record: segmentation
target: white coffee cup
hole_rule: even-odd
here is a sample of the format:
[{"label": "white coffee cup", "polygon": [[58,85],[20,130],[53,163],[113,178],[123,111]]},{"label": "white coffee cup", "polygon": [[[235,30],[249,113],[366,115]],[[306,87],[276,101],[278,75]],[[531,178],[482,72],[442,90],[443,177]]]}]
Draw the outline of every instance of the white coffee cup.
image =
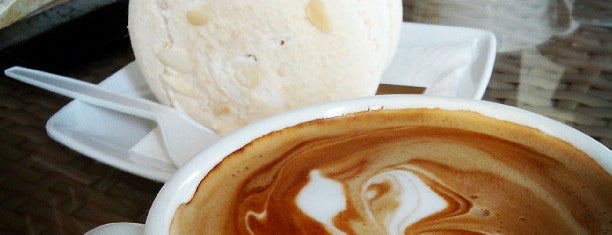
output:
[{"label": "white coffee cup", "polygon": [[177,208],[191,199],[198,185],[208,172],[227,156],[254,140],[271,132],[312,120],[339,116],[350,113],[372,110],[385,109],[436,108],[448,110],[464,110],[476,112],[497,119],[520,124],[538,129],[545,133],[570,143],[590,156],[608,172],[612,174],[612,151],[597,141],[575,129],[546,117],[510,106],[484,101],[458,99],[454,98],[432,97],[420,95],[386,95],[328,103],[301,109],[278,115],[250,125],[226,137],[203,151],[178,170],[171,180],[165,184],[155,199],[144,226],[138,224],[122,223],[104,225],[89,232],[89,234],[168,234],[171,222]]}]

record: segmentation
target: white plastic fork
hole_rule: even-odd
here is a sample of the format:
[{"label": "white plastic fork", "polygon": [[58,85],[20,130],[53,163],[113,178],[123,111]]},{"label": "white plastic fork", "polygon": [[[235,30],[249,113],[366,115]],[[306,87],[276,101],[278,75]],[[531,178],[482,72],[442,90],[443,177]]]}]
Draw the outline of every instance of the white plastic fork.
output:
[{"label": "white plastic fork", "polygon": [[31,69],[16,66],[5,70],[6,76],[11,77],[22,82],[53,92],[83,101],[89,104],[106,108],[124,113],[155,121],[161,131],[165,147],[174,165],[178,168],[206,147],[217,141],[220,137],[211,130],[203,126],[184,114],[169,107],[144,99],[127,96],[105,90],[93,84],[67,77]]}]

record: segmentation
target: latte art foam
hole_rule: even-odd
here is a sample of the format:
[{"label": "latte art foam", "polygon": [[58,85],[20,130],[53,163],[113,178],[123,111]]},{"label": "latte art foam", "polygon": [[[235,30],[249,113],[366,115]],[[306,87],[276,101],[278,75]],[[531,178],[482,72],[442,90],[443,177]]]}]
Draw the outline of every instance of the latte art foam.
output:
[{"label": "latte art foam", "polygon": [[416,110],[372,111],[337,118],[313,121],[264,136],[229,156],[205,177],[191,201],[177,209],[171,228],[174,234],[374,234],[464,233],[485,234],[526,234],[536,232],[554,234],[610,234],[612,198],[612,177],[585,154],[566,143],[530,128],[488,118],[472,112],[417,109]]}]

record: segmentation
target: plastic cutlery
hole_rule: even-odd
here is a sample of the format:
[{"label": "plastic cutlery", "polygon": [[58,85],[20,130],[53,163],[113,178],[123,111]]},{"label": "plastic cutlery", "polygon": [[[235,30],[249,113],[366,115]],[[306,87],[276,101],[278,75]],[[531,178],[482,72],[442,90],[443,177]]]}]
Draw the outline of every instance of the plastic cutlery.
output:
[{"label": "plastic cutlery", "polygon": [[6,75],[22,82],[53,92],[83,101],[89,104],[106,108],[128,114],[155,121],[161,131],[164,143],[169,156],[175,165],[179,167],[206,147],[215,142],[220,138],[216,133],[198,123],[186,115],[169,107],[144,99],[127,96],[105,90],[93,84],[71,78],[31,69],[15,66],[4,71]]}]

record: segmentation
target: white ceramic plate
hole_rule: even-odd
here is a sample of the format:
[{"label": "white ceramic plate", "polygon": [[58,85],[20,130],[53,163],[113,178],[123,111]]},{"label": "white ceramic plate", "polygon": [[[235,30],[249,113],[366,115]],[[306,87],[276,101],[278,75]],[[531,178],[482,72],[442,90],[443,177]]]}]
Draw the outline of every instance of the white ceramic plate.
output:
[{"label": "white ceramic plate", "polygon": [[[492,33],[482,30],[443,26],[436,26],[412,23],[403,23],[402,33],[396,56],[383,77],[381,83],[427,87],[424,94],[431,95],[481,99],[483,95],[490,78],[496,53],[496,41]],[[136,161],[130,154],[130,150],[154,129],[156,124],[151,121],[97,107],[75,100],[64,107],[51,117],[46,126],[48,134],[55,140],[84,155],[101,162],[117,168],[155,181],[164,182],[173,175],[175,168],[141,160]],[[155,100],[135,63],[131,63],[102,82],[99,86],[123,94]],[[157,142],[147,140],[154,151],[163,151],[156,147]]]}]

